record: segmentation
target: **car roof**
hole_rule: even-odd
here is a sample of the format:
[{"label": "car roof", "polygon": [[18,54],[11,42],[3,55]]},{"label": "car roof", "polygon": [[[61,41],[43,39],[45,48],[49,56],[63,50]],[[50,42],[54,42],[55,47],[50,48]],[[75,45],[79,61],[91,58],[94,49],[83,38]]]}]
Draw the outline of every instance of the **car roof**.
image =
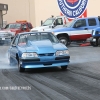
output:
[{"label": "car roof", "polygon": [[7,23],[10,24],[20,24],[28,23],[32,24],[29,22],[14,22],[12,23]]},{"label": "car roof", "polygon": [[97,17],[85,17],[83,18],[74,18],[77,19],[83,19],[94,18],[99,18]]}]

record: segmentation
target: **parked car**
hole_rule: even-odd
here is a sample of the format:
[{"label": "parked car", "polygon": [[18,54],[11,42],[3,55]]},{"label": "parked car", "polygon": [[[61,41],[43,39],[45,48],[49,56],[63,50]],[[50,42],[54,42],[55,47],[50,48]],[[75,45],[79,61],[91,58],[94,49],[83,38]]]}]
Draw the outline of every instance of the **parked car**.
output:
[{"label": "parked car", "polygon": [[0,33],[0,44],[8,43],[12,42],[11,41],[12,34],[8,32],[4,31],[1,30]]},{"label": "parked car", "polygon": [[18,34],[22,32],[29,32],[33,27],[31,23],[26,21],[27,20],[20,20],[16,21],[17,22],[7,24],[2,30],[7,31],[11,33],[12,33],[12,38],[17,34]]},{"label": "parked car", "polygon": [[26,71],[24,70],[27,68],[33,68],[50,67],[54,67],[61,66],[62,69],[66,69],[69,63],[70,57],[68,48],[63,44],[61,43],[60,42],[51,32],[24,32],[26,33],[21,33],[16,35],[12,41],[11,45],[8,51],[8,56],[10,64],[16,60],[18,63],[18,67],[20,72]]},{"label": "parked car", "polygon": [[65,16],[55,16],[57,17],[51,16],[53,17],[48,18],[43,22],[42,22],[41,26],[35,27],[30,30],[31,32],[42,31],[47,31],[53,29],[64,27],[69,21],[67,17]]},{"label": "parked car", "polygon": [[57,37],[60,41],[66,45],[70,45],[71,42],[75,41],[76,42],[80,42],[85,41],[93,36],[92,35],[91,32],[93,31],[91,30],[97,27],[100,27],[100,17],[99,16],[97,17],[91,17],[81,18],[77,18],[71,21],[64,27],[51,30],[50,31],[54,33],[55,37],[56,35]]},{"label": "parked car", "polygon": [[100,27],[98,27],[92,30],[92,38],[90,42],[92,46],[97,47],[99,44],[100,46]]}]

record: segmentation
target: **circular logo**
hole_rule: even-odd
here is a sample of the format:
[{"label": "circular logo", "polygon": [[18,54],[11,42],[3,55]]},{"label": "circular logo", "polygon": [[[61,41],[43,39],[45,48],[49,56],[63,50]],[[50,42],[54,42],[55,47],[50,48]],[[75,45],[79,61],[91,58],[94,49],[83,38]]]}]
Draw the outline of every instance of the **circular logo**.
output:
[{"label": "circular logo", "polygon": [[89,0],[57,0],[58,2],[59,7],[62,13],[68,17],[69,18],[73,18],[71,19],[76,18],[82,15],[86,9],[88,1]]}]

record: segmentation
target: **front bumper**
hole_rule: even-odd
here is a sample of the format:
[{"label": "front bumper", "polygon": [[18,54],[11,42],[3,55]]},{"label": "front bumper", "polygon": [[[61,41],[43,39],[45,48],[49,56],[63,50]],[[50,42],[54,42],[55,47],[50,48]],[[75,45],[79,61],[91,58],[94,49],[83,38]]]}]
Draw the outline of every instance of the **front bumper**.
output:
[{"label": "front bumper", "polygon": [[0,43],[7,43],[11,42],[11,37],[0,37]]},{"label": "front bumper", "polygon": [[37,68],[48,67],[52,67],[65,66],[69,65],[70,60],[69,62],[70,56],[65,56],[63,57],[57,57],[53,60],[47,60],[47,59],[43,61],[40,60],[42,59],[36,58],[38,59],[34,59],[28,60],[30,59],[23,60],[25,59],[19,59],[21,60],[21,64],[23,68]]}]

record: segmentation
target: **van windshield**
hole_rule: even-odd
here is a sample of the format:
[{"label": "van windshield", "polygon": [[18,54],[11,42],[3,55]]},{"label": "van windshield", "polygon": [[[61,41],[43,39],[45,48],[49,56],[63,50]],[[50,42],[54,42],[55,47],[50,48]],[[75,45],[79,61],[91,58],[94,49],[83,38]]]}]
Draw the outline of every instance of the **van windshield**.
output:
[{"label": "van windshield", "polygon": [[52,25],[53,21],[54,23],[55,18],[50,18],[46,20],[42,25],[43,26],[47,26]]}]

